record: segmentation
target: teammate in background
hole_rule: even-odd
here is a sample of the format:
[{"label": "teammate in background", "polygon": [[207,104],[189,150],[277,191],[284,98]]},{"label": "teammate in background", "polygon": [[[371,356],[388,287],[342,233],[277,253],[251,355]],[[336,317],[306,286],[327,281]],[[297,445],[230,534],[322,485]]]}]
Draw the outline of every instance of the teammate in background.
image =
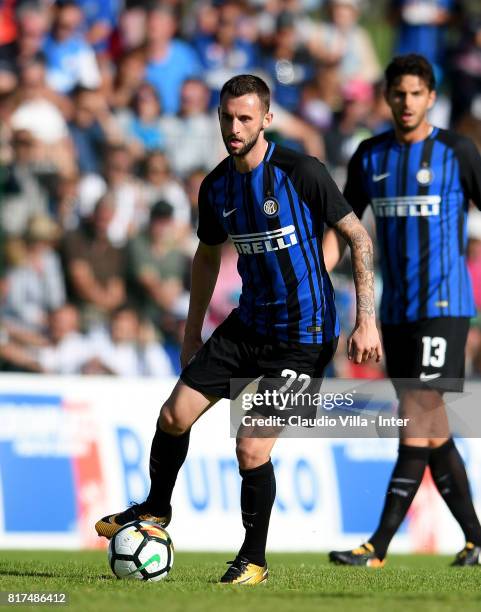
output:
[{"label": "teammate in background", "polygon": [[[457,567],[481,563],[481,527],[475,512],[464,464],[451,436],[443,398],[443,391],[462,391],[464,375],[464,352],[470,317],[475,314],[473,295],[465,260],[466,239],[466,218],[470,200],[481,208],[481,159],[474,145],[469,139],[428,124],[427,112],[435,102],[435,82],[431,65],[420,55],[397,56],[386,69],[386,99],[392,111],[395,129],[362,142],[350,162],[344,195],[360,219],[369,202],[374,209],[383,280],[381,318],[387,370],[399,397],[400,416],[410,419],[410,425],[400,432],[399,455],[389,483],[379,526],[368,542],[351,551],[331,551],[330,560],[338,564],[382,566],[390,543],[407,512],[428,465],[438,490],[464,532],[466,545],[453,562]],[[326,269],[331,270],[340,258],[344,246],[329,230],[325,237]]]},{"label": "teammate in background", "polygon": [[[324,223],[328,223],[350,244],[357,298],[357,320],[348,343],[349,356],[358,364],[372,357],[381,358],[381,346],[374,315],[372,244],[370,238],[319,160],[275,145],[264,138],[264,131],[271,123],[269,88],[260,78],[241,74],[229,80],[222,89],[219,116],[221,131],[229,156],[203,180],[199,197],[199,244],[193,263],[190,305],[181,359],[183,368],[180,379],[160,413],[150,455],[151,489],[146,501],[122,512],[104,517],[96,523],[97,533],[110,539],[123,524],[139,518],[167,525],[171,515],[171,497],[178,472],[186,457],[191,425],[221,398],[231,398],[230,381],[237,378],[253,380],[258,377],[281,379],[285,369],[294,370],[299,378],[321,378],[325,367],[335,352],[339,330],[332,286],[326,272],[321,248]],[[255,584],[267,579],[265,550],[270,515],[275,496],[275,479],[270,454],[276,438],[238,436],[236,449],[242,479],[241,506],[245,538],[237,556],[221,579],[222,583]],[[239,270],[243,283],[239,304],[202,347],[201,329],[219,272],[221,245],[230,236],[239,254]]]}]

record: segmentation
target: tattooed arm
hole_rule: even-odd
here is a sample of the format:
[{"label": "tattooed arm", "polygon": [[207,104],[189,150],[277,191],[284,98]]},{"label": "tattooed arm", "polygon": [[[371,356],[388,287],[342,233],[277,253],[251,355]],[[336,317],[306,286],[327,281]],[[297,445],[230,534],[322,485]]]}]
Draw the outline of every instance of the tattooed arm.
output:
[{"label": "tattooed arm", "polygon": [[382,354],[381,344],[375,318],[373,249],[372,242],[367,232],[355,214],[350,212],[335,224],[335,232],[351,247],[351,257],[357,304],[355,327],[348,340],[348,357],[358,363],[366,361],[372,357],[376,357],[376,361],[380,361]]}]

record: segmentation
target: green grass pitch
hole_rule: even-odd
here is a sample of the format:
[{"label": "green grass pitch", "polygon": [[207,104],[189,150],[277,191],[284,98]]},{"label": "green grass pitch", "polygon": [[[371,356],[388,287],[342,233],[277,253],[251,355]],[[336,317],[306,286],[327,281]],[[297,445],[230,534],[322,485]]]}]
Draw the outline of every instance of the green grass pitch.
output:
[{"label": "green grass pitch", "polygon": [[87,612],[113,611],[212,612],[286,612],[330,610],[335,612],[362,611],[410,612],[416,610],[429,612],[481,610],[481,568],[449,568],[450,558],[441,556],[390,556],[388,565],[381,570],[339,567],[328,565],[325,554],[270,554],[268,558],[271,573],[268,583],[253,587],[235,587],[215,584],[224,570],[229,554],[177,553],[171,575],[161,583],[118,580],[110,573],[105,552],[51,551],[0,551],[0,591],[59,591],[68,593],[70,600],[66,606],[30,606],[32,610],[60,609]]}]

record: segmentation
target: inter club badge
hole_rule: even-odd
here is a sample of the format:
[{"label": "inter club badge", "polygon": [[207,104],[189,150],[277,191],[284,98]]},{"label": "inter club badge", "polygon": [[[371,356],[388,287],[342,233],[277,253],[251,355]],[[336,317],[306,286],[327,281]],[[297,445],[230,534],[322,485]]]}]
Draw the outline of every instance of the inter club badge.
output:
[{"label": "inter club badge", "polygon": [[416,174],[416,180],[420,185],[425,186],[432,184],[434,178],[434,174],[431,168],[427,166],[423,166],[425,167],[420,168]]},{"label": "inter club badge", "polygon": [[269,196],[264,201],[263,206],[263,210],[266,216],[273,217],[277,215],[279,211],[279,203],[275,197]]}]

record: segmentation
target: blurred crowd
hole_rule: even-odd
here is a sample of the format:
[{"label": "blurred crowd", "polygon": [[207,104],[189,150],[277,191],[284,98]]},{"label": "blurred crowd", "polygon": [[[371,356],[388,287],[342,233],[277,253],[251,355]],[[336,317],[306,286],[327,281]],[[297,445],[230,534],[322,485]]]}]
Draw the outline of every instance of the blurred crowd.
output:
[{"label": "blurred crowd", "polygon": [[[0,370],[17,371],[154,376],[178,373],[180,348],[188,307],[191,260],[196,247],[197,199],[202,178],[226,155],[217,124],[216,109],[222,84],[234,74],[249,72],[264,77],[272,89],[274,120],[268,138],[322,159],[342,189],[347,162],[361,140],[388,128],[390,114],[383,97],[382,70],[393,53],[422,52],[435,66],[440,95],[433,112],[433,123],[469,134],[481,148],[481,1],[472,0],[203,0],[193,1],[167,0],[0,0]],[[225,243],[219,279],[205,325],[206,338],[238,302],[240,287],[234,248]],[[468,227],[470,239],[468,256],[478,307],[481,313],[481,218],[472,211]],[[344,331],[353,324],[353,291],[346,264],[337,274],[334,283]],[[474,320],[468,346],[468,375],[481,377],[481,322]],[[342,344],[332,374],[383,376],[378,368],[358,371],[345,359]]]}]

